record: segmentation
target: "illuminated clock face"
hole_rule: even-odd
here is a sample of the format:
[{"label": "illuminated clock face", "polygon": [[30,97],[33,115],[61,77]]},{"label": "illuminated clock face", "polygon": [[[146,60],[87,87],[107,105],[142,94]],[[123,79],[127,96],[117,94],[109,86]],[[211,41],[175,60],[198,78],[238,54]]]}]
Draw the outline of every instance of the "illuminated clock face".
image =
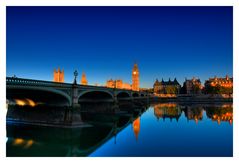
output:
[{"label": "illuminated clock face", "polygon": [[135,71],[133,72],[134,76],[137,72]]}]

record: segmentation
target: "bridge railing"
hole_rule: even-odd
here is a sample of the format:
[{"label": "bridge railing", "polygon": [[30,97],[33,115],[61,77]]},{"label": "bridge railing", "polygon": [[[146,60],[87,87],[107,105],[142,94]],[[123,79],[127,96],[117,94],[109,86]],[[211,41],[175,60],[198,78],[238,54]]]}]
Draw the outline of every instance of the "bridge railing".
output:
[{"label": "bridge railing", "polygon": [[44,86],[50,86],[55,87],[53,86],[59,87],[63,87],[72,86],[72,84],[64,83],[53,82],[40,80],[27,79],[21,78],[11,77],[7,77],[6,80],[6,84],[9,85],[29,85]]},{"label": "bridge railing", "polygon": [[[40,86],[57,87],[72,87],[72,84],[70,83],[62,83],[49,81],[39,80],[29,79],[13,77],[6,77],[6,84],[9,85],[27,85]],[[81,87],[85,89],[89,88],[94,89],[106,89],[114,91],[114,90],[121,91],[128,91],[132,92],[143,93],[143,91],[140,91],[140,92],[124,89],[115,88],[111,88],[104,86],[100,86],[86,85],[82,85],[78,84],[77,87],[81,88]]]}]

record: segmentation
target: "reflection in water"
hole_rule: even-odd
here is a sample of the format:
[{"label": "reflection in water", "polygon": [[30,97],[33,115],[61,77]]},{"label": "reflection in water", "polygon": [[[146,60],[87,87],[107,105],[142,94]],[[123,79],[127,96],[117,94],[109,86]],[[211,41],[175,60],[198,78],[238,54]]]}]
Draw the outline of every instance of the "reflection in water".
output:
[{"label": "reflection in water", "polygon": [[70,129],[38,127],[11,126],[7,126],[7,134],[8,138],[7,145],[7,156],[86,156],[107,140],[111,133],[111,128],[107,127],[90,127],[79,129]]},{"label": "reflection in water", "polygon": [[197,125],[199,120],[202,121],[203,117],[203,107],[199,106],[196,107],[188,106],[184,109],[185,115],[186,116],[188,121],[190,120],[194,120],[196,123]]},{"label": "reflection in water", "polygon": [[[154,105],[144,112],[143,110],[137,111],[137,114],[132,113],[109,115],[102,114],[100,115],[91,114],[84,118],[90,121],[93,126],[78,129],[41,127],[12,125],[7,125],[7,156],[96,156],[228,156],[232,155],[232,133],[233,113],[232,104],[214,105],[199,104],[195,105],[180,105],[176,103],[160,103]],[[226,133],[226,134],[218,147],[218,143],[222,134],[219,133]],[[194,128],[195,124],[201,125],[201,128]],[[162,119],[162,123],[155,123],[155,116],[158,122]],[[159,150],[148,150],[157,148]],[[210,118],[212,121],[205,121]],[[196,123],[190,123],[191,120]],[[206,123],[199,123],[203,121]],[[133,129],[134,134],[131,133]],[[216,121],[218,123],[212,123]],[[139,116],[142,112],[143,114]],[[216,124],[221,124],[220,126]]]},{"label": "reflection in water", "polygon": [[23,106],[27,106],[25,105],[29,106],[34,107],[38,104],[36,103],[32,100],[27,98],[25,99],[15,99],[15,100],[16,105]]},{"label": "reflection in water", "polygon": [[24,140],[20,138],[15,138],[12,144],[15,145],[19,145],[23,144]]},{"label": "reflection in water", "polygon": [[16,138],[9,141],[12,142],[13,147],[14,146],[21,146],[26,149],[27,148],[31,147],[33,145],[34,141],[32,140],[25,140],[21,138]]},{"label": "reflection in water", "polygon": [[169,118],[171,122],[174,117],[178,122],[178,120],[181,115],[181,111],[178,105],[174,103],[164,103],[160,104],[154,105],[154,114],[158,120],[161,118],[163,118],[164,121],[166,118]]},{"label": "reflection in water", "polygon": [[233,111],[232,104],[228,104],[212,106],[208,105],[197,105],[185,106],[179,105],[175,103],[162,103],[164,104],[160,104],[154,105],[154,114],[157,119],[163,118],[164,121],[166,117],[167,118],[169,118],[171,122],[173,120],[171,119],[176,119],[178,121],[180,117],[182,112],[184,112],[186,117],[188,121],[190,120],[194,120],[197,125],[198,121],[203,121],[203,112],[205,111],[208,118],[212,119],[212,121],[217,121],[219,125],[221,121],[229,122],[231,125],[233,121]]},{"label": "reflection in water", "polygon": [[207,107],[206,110],[207,116],[211,119],[213,120],[211,121],[217,121],[218,125],[220,125],[221,121],[228,122],[231,124],[232,124],[233,120],[233,113],[232,104],[229,104],[225,105],[221,105],[223,106],[219,109],[218,109],[214,107]]},{"label": "reflection in water", "polygon": [[137,118],[137,119],[133,121],[133,129],[136,140],[138,141],[138,137],[140,130],[140,117]]}]

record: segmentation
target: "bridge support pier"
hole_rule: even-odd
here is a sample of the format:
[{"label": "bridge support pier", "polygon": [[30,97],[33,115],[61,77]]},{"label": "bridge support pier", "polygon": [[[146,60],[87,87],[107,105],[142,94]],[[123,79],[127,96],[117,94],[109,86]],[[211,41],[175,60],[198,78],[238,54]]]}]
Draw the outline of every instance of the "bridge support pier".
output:
[{"label": "bridge support pier", "polygon": [[114,103],[112,108],[114,111],[115,113],[115,111],[119,111],[119,107],[118,102],[116,91],[114,91]]},{"label": "bridge support pier", "polygon": [[73,84],[72,89],[72,108],[80,108],[80,104],[78,102],[78,88],[76,84]]}]

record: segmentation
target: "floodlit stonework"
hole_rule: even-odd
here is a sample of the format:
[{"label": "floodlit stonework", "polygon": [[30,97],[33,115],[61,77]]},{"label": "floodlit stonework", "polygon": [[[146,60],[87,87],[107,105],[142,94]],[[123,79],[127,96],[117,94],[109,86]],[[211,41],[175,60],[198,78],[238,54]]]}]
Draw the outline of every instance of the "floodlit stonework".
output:
[{"label": "floodlit stonework", "polygon": [[135,63],[132,71],[132,90],[137,91],[139,91],[139,84],[140,86],[139,77],[139,71],[137,63],[136,65]]},{"label": "floodlit stonework", "polygon": [[81,84],[84,85],[88,85],[88,81],[87,81],[85,73],[83,72],[81,80]]},{"label": "floodlit stonework", "polygon": [[139,91],[139,72],[137,64],[134,64],[134,66],[132,72],[132,85],[128,83],[124,83],[123,80],[120,79],[114,80],[113,79],[107,80],[106,85],[106,87],[112,88],[125,89],[130,90]]},{"label": "floodlit stonework", "polygon": [[61,71],[59,67],[56,71],[56,69],[54,69],[53,80],[55,82],[62,82],[63,84],[64,80],[64,70]]}]

